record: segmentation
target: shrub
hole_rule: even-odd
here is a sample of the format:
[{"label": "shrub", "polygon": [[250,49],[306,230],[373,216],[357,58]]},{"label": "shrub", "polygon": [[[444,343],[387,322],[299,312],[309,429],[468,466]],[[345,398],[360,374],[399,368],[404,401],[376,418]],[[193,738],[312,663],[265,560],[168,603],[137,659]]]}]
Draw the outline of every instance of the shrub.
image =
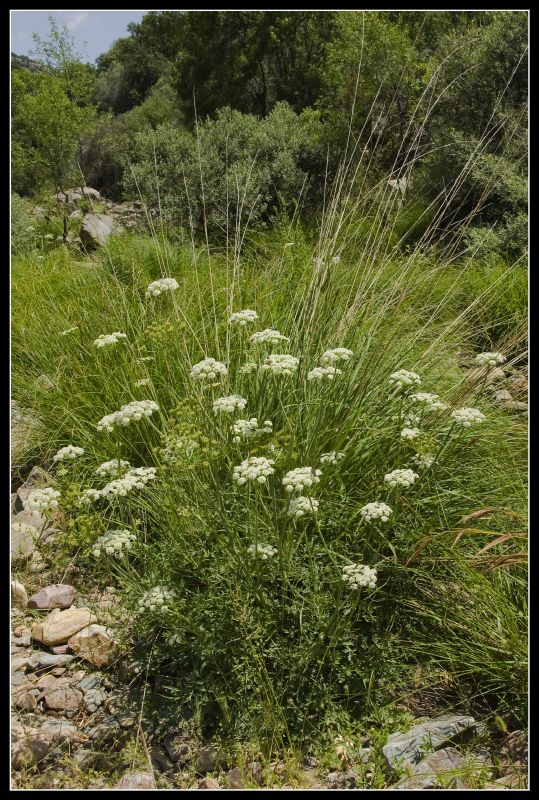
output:
[{"label": "shrub", "polygon": [[199,125],[196,137],[167,125],[158,126],[155,131],[147,130],[136,134],[124,161],[124,190],[132,196],[140,190],[150,207],[161,211],[166,222],[185,227],[193,225],[197,232],[225,233],[237,226],[243,228],[248,220],[251,226],[263,226],[283,204],[292,207],[305,192],[308,176],[318,190],[323,158],[322,137],[323,130],[317,113],[307,110],[298,115],[285,103],[279,103],[265,119],[227,109],[218,110],[216,120],[209,120]]}]

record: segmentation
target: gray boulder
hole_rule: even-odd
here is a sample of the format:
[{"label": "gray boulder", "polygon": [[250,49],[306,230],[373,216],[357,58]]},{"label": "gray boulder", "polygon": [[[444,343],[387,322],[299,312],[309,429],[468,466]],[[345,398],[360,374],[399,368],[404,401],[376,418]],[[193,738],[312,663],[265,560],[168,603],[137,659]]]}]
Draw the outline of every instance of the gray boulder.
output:
[{"label": "gray boulder", "polygon": [[118,232],[122,229],[112,217],[104,214],[87,214],[83,219],[80,232],[80,238],[82,243],[88,246],[94,247],[106,244],[107,241],[111,234]]},{"label": "gray boulder", "polygon": [[407,733],[397,732],[389,736],[387,741],[383,748],[383,752],[390,766],[397,769],[406,769],[416,764],[430,751],[438,749],[461,733],[476,726],[475,718],[468,716],[447,714],[412,727]]},{"label": "gray boulder", "polygon": [[101,198],[100,192],[90,187],[77,187],[75,188],[68,189],[53,196],[53,199],[61,203],[76,205],[83,199],[88,199],[94,201],[99,201]]}]

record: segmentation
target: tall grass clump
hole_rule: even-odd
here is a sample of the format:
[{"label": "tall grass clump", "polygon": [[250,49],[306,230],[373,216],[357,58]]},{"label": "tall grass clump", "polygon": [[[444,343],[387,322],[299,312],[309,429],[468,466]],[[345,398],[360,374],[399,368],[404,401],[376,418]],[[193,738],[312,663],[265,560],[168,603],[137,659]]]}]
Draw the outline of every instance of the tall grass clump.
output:
[{"label": "tall grass clump", "polygon": [[[440,214],[454,186],[432,208],[431,222],[410,250],[401,250],[393,236],[399,211],[397,195],[386,180],[369,183],[355,144],[329,191],[316,238],[294,221],[287,242],[271,232],[249,239],[239,221],[225,249],[194,239],[192,246],[170,244],[156,229],[152,256],[127,234],[92,260],[26,256],[14,264],[13,325],[14,391],[21,404],[34,408],[44,424],[43,459],[54,470],[57,501],[48,507],[81,569],[119,590],[118,625],[124,650],[145,663],[146,674],[159,675],[163,693],[185,714],[200,714],[208,729],[264,742],[267,749],[316,742],[332,719],[358,720],[372,704],[384,701],[417,661],[439,662],[475,696],[484,691],[501,707],[511,702],[521,719],[524,690],[523,549],[516,562],[478,563],[459,538],[457,548],[437,547],[467,516],[487,505],[525,511],[523,422],[495,409],[484,390],[495,364],[508,366],[525,355],[522,317],[492,340],[493,358],[480,357],[473,379],[459,369],[460,350],[480,356],[473,330],[475,310],[519,265],[509,266],[462,302],[459,286],[469,264],[460,257],[464,231],[435,237]],[[400,176],[413,167],[414,140],[390,175]],[[64,454],[56,451],[71,444],[84,452]],[[486,552],[499,556],[509,539]],[[475,550],[493,540],[484,532]],[[427,115],[436,99],[426,93]],[[46,512],[50,498],[35,499]],[[496,631],[487,623],[499,616]]]}]

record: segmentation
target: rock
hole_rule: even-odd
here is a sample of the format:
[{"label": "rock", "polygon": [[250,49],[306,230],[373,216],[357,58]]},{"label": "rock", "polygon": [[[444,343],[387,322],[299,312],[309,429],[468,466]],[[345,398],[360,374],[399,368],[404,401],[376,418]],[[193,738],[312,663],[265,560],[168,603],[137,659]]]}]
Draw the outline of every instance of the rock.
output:
[{"label": "rock", "polygon": [[511,401],[513,399],[511,394],[508,390],[504,389],[501,390],[496,392],[495,395],[495,399],[499,402],[505,401],[507,400]]},{"label": "rock", "polygon": [[383,752],[390,766],[394,768],[401,768],[412,767],[415,763],[419,762],[428,750],[437,749],[464,731],[477,726],[473,717],[460,715],[453,715],[449,714],[432,719],[413,727],[406,733],[397,732],[389,736],[383,748]]},{"label": "rock", "polygon": [[51,648],[53,653],[58,655],[67,654],[70,649],[67,645],[59,645]]},{"label": "rock", "polygon": [[191,756],[191,752],[188,735],[182,731],[168,734],[163,738],[163,745],[171,761],[175,763],[180,762],[181,765],[185,765],[189,760]]},{"label": "rock", "polygon": [[236,768],[231,769],[227,777],[228,785],[230,789],[240,789],[244,788],[244,783],[241,771],[238,767],[234,767]]},{"label": "rock", "polygon": [[218,768],[224,766],[224,756],[220,751],[218,747],[214,745],[209,745],[200,749],[197,756],[196,772],[200,774],[204,774],[208,772],[213,772]]},{"label": "rock", "polygon": [[517,393],[526,394],[528,393],[528,379],[524,376],[516,376],[509,379],[512,386]]},{"label": "rock", "polygon": [[36,666],[40,669],[61,667],[62,665],[70,663],[74,658],[74,656],[69,654],[56,654],[42,653],[37,658]]},{"label": "rock", "polygon": [[74,188],[71,188],[50,197],[58,202],[76,205],[82,200],[87,199],[93,201],[99,201],[101,198],[100,192],[90,187],[78,187]]},{"label": "rock", "polygon": [[46,687],[51,686],[56,683],[57,683],[56,679],[51,673],[41,676],[37,682],[37,687],[41,690],[45,689]]},{"label": "rock", "polygon": [[77,683],[77,687],[86,692],[86,691],[94,689],[98,687],[100,683],[100,677],[95,675],[91,675],[83,678]]},{"label": "rock", "polygon": [[61,676],[67,671],[66,668],[62,667],[56,667],[52,669],[51,674],[54,676]]},{"label": "rock", "polygon": [[86,710],[90,713],[94,713],[104,701],[104,697],[102,692],[98,689],[88,689],[84,694],[84,703]]},{"label": "rock", "polygon": [[528,741],[526,736],[521,730],[516,730],[507,735],[503,743],[499,753],[499,758],[502,767],[506,772],[510,772],[513,767],[525,767],[528,763]]},{"label": "rock", "polygon": [[153,774],[149,772],[133,772],[125,775],[117,782],[113,788],[115,790],[143,790],[156,789],[156,786]]},{"label": "rock", "polygon": [[75,210],[69,214],[69,219],[82,219],[84,215],[82,211],[80,209],[76,209],[78,210]]},{"label": "rock", "polygon": [[120,723],[113,717],[108,717],[100,723],[88,731],[88,736],[92,741],[103,742],[109,741],[117,737],[121,729]]},{"label": "rock", "polygon": [[60,685],[55,684],[50,687],[47,687],[44,692],[44,700],[47,708],[59,711],[74,711],[79,708],[83,700],[82,692],[67,685]]},{"label": "rock", "polygon": [[41,735],[37,732],[31,730],[28,735],[15,741],[11,747],[11,764],[13,769],[18,770],[38,764],[49,752],[52,747],[46,737]]},{"label": "rock", "polygon": [[168,772],[174,768],[174,764],[166,753],[159,747],[155,746],[150,749],[150,759],[153,769],[162,772]]},{"label": "rock", "polygon": [[40,735],[46,738],[52,744],[61,744],[65,742],[70,742],[77,738],[79,734],[74,724],[61,720],[48,720],[41,725],[38,729]]},{"label": "rock", "polygon": [[31,635],[31,629],[26,625],[17,625],[13,630],[14,636],[19,637],[25,637]]},{"label": "rock", "polygon": [[68,640],[69,647],[80,657],[99,667],[107,666],[118,656],[118,644],[114,638],[112,632],[104,626],[95,624],[91,624],[80,630]]},{"label": "rock", "polygon": [[28,711],[32,711],[37,708],[37,698],[40,693],[36,690],[32,690],[28,691],[22,691],[18,693],[15,699],[15,705],[18,709]]},{"label": "rock", "polygon": [[32,638],[47,645],[55,645],[65,643],[79,631],[97,621],[97,619],[86,606],[82,608],[70,607],[72,608],[62,611],[55,609],[41,622],[34,625],[32,629]]},{"label": "rock", "polygon": [[17,741],[25,735],[24,727],[16,716],[11,716],[11,742]]},{"label": "rock", "polygon": [[357,787],[358,775],[352,770],[348,770],[344,772],[333,771],[327,774],[326,779],[327,788],[336,790],[345,789],[353,789]]},{"label": "rock", "polygon": [[19,656],[18,658],[11,659],[11,672],[15,672],[17,671],[26,669],[26,668],[35,664],[35,658],[31,653],[27,653],[27,654]]},{"label": "rock", "polygon": [[11,675],[11,685],[14,687],[23,685],[28,682],[26,675],[22,672],[17,671]]},{"label": "rock", "polygon": [[501,403],[502,407],[506,410],[512,411],[523,412],[528,413],[528,403],[511,399],[512,400],[506,400]]},{"label": "rock", "polygon": [[103,214],[87,214],[84,218],[81,226],[80,235],[81,243],[91,246],[105,245],[110,235],[122,229],[117,222],[110,216]]},{"label": "rock", "polygon": [[218,781],[214,779],[208,778],[202,778],[198,784],[197,789],[211,789],[216,790],[220,789]]},{"label": "rock", "polygon": [[11,581],[11,602],[13,606],[23,609],[27,608],[28,602],[28,596],[25,588],[23,584],[17,581]]},{"label": "rock", "polygon": [[26,561],[31,558],[35,548],[35,541],[38,535],[38,530],[27,524],[12,521],[11,526],[11,558],[13,562]]},{"label": "rock", "polygon": [[43,588],[37,593],[31,596],[28,601],[28,607],[36,609],[50,609],[54,608],[67,609],[72,605],[76,591],[74,587],[70,585],[58,584],[53,584]]},{"label": "rock", "polygon": [[414,766],[412,775],[401,780],[394,788],[401,790],[408,789],[465,788],[460,776],[453,773],[462,772],[466,765],[466,761],[460,752],[454,748],[445,748],[429,755]]},{"label": "rock", "polygon": [[258,784],[258,785],[262,785],[264,781],[263,775],[264,771],[262,764],[255,761],[248,764],[246,768],[247,772],[254,782]]},{"label": "rock", "polygon": [[366,747],[368,748],[359,748],[357,751],[360,763],[364,764],[368,763],[371,758],[372,752],[372,748]]},{"label": "rock", "polygon": [[27,635],[19,637],[12,637],[12,643],[18,647],[26,648],[31,646],[31,635],[30,630]]}]

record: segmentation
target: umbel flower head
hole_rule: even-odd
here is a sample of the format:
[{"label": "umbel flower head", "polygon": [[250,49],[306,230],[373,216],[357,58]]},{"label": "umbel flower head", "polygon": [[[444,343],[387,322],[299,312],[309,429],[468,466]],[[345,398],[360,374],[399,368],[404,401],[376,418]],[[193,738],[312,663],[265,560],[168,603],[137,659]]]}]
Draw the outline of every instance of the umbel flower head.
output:
[{"label": "umbel flower head", "polygon": [[342,375],[342,370],[332,366],[326,366],[322,367],[315,367],[307,373],[307,381],[331,381],[338,375]]},{"label": "umbel flower head", "polygon": [[249,374],[258,370],[260,366],[255,362],[245,362],[239,369],[240,374]]},{"label": "umbel flower head", "polygon": [[376,569],[362,564],[351,564],[343,568],[342,577],[343,581],[348,584],[351,589],[356,590],[360,588],[374,588],[377,581],[377,573]]},{"label": "umbel flower head", "polygon": [[480,410],[473,408],[459,408],[452,411],[450,415],[455,422],[456,423],[464,427],[470,427],[482,423],[486,418],[484,414]]},{"label": "umbel flower head", "polygon": [[332,365],[340,361],[346,361],[350,359],[353,355],[353,351],[346,348],[338,347],[325,351],[321,357],[321,364],[326,365]]},{"label": "umbel flower head", "polygon": [[106,484],[100,491],[100,496],[104,497],[125,496],[134,489],[143,489],[149,481],[156,479],[156,468],[152,467],[139,467],[130,469],[124,476]]},{"label": "umbel flower head", "polygon": [[138,421],[143,417],[150,417],[154,411],[160,410],[156,402],[149,400],[142,400],[140,401],[134,401],[121,407],[120,410],[104,417],[97,423],[97,429],[112,432],[115,426],[127,426],[133,421]]},{"label": "umbel flower head", "polygon": [[73,460],[84,453],[84,448],[69,445],[65,447],[60,449],[53,457],[53,461]]},{"label": "umbel flower head", "polygon": [[268,355],[260,369],[265,371],[270,370],[274,375],[285,376],[290,376],[298,369],[299,359],[293,356],[286,354],[276,354],[272,355]]},{"label": "umbel flower head", "polygon": [[60,492],[51,488],[37,489],[29,495],[23,502],[24,509],[27,511],[35,511],[43,513],[49,513],[58,509],[58,500],[60,496]]},{"label": "umbel flower head", "polygon": [[100,477],[106,477],[118,475],[123,471],[130,469],[130,461],[114,459],[103,463],[95,470],[95,474]]},{"label": "umbel flower head", "polygon": [[389,379],[389,383],[397,389],[407,388],[416,385],[420,385],[421,381],[419,376],[417,373],[401,369],[400,369],[390,375]]},{"label": "umbel flower head", "polygon": [[94,344],[97,348],[101,348],[106,346],[113,345],[117,344],[121,339],[127,339],[127,335],[121,332],[112,332],[114,333],[101,335],[96,339],[94,340]]},{"label": "umbel flower head", "polygon": [[244,485],[248,481],[254,481],[260,484],[266,484],[267,478],[275,472],[273,468],[274,460],[263,457],[249,457],[238,466],[234,467],[232,479],[240,485]]},{"label": "umbel flower head", "polygon": [[149,285],[146,292],[146,297],[157,297],[163,293],[176,291],[179,287],[178,282],[173,278],[164,278],[151,282]]},{"label": "umbel flower head", "polygon": [[244,328],[247,324],[254,323],[258,319],[258,315],[256,311],[248,309],[243,310],[239,311],[232,314],[231,315],[228,321],[230,325],[237,325]]},{"label": "umbel flower head", "polygon": [[401,438],[405,440],[411,440],[418,437],[420,433],[419,429],[406,427],[401,430]]},{"label": "umbel flower head", "polygon": [[419,476],[411,469],[396,469],[391,472],[384,475],[384,481],[394,488],[399,486],[406,487],[411,486]]},{"label": "umbel flower head", "polygon": [[170,611],[170,604],[174,598],[174,592],[165,587],[159,586],[146,591],[138,603],[138,609],[140,613],[147,612],[156,612],[154,611],[165,612]]},{"label": "umbel flower head", "polygon": [[135,387],[139,388],[144,386],[151,385],[151,379],[147,378],[143,378],[138,380],[135,382]]},{"label": "umbel flower head", "polygon": [[393,513],[391,508],[386,504],[382,502],[371,502],[360,508],[359,512],[362,518],[367,522],[371,522],[377,520],[384,522],[387,522],[391,514]]},{"label": "umbel flower head", "polygon": [[334,465],[341,461],[344,458],[345,454],[344,452],[331,451],[326,453],[321,454],[320,459],[320,463],[323,464],[325,463]]},{"label": "umbel flower head", "polygon": [[215,414],[222,413],[232,413],[237,410],[243,410],[247,404],[247,400],[238,395],[232,395],[224,397],[218,398],[213,402],[213,409]]},{"label": "umbel flower head", "polygon": [[503,363],[507,360],[504,355],[498,352],[484,352],[479,354],[475,358],[475,363],[480,366],[495,366]]},{"label": "umbel flower head", "polygon": [[92,548],[92,556],[99,557],[103,554],[110,556],[118,555],[131,548],[137,537],[127,529],[122,530],[121,529],[108,531],[96,540]]},{"label": "umbel flower head", "polygon": [[431,410],[445,410],[448,408],[447,404],[440,400],[438,395],[436,394],[425,392],[421,392],[410,395],[409,399],[413,402],[422,404]]},{"label": "umbel flower head", "polygon": [[428,454],[421,454],[417,453],[411,458],[411,462],[417,467],[427,469],[431,467],[435,460],[433,456]]},{"label": "umbel flower head", "polygon": [[306,515],[310,515],[315,516],[319,507],[319,501],[313,498],[301,496],[291,498],[288,510],[288,516],[294,519],[300,519]]},{"label": "umbel flower head", "polygon": [[271,328],[269,328],[262,331],[258,331],[251,335],[249,341],[254,345],[270,344],[275,345],[281,342],[288,342],[289,338],[283,335],[278,330]]},{"label": "umbel flower head", "polygon": [[320,482],[320,475],[322,474],[320,470],[315,470],[310,467],[299,467],[286,473],[282,480],[282,483],[288,493],[296,492],[300,493],[305,489],[310,487]]},{"label": "umbel flower head", "polygon": [[254,557],[257,557],[262,560],[267,560],[277,554],[278,550],[274,547],[268,544],[259,543],[258,545],[251,544],[247,549],[248,554]]},{"label": "umbel flower head", "polygon": [[267,433],[272,433],[273,429],[272,422],[268,420],[265,420],[262,427],[259,427],[258,419],[254,417],[250,419],[240,419],[231,426],[231,430],[234,434],[233,441],[237,443],[244,439],[250,438],[256,435]]},{"label": "umbel flower head", "polygon": [[202,380],[214,380],[219,376],[226,376],[228,371],[225,364],[215,360],[214,358],[207,358],[192,366],[190,377]]}]

